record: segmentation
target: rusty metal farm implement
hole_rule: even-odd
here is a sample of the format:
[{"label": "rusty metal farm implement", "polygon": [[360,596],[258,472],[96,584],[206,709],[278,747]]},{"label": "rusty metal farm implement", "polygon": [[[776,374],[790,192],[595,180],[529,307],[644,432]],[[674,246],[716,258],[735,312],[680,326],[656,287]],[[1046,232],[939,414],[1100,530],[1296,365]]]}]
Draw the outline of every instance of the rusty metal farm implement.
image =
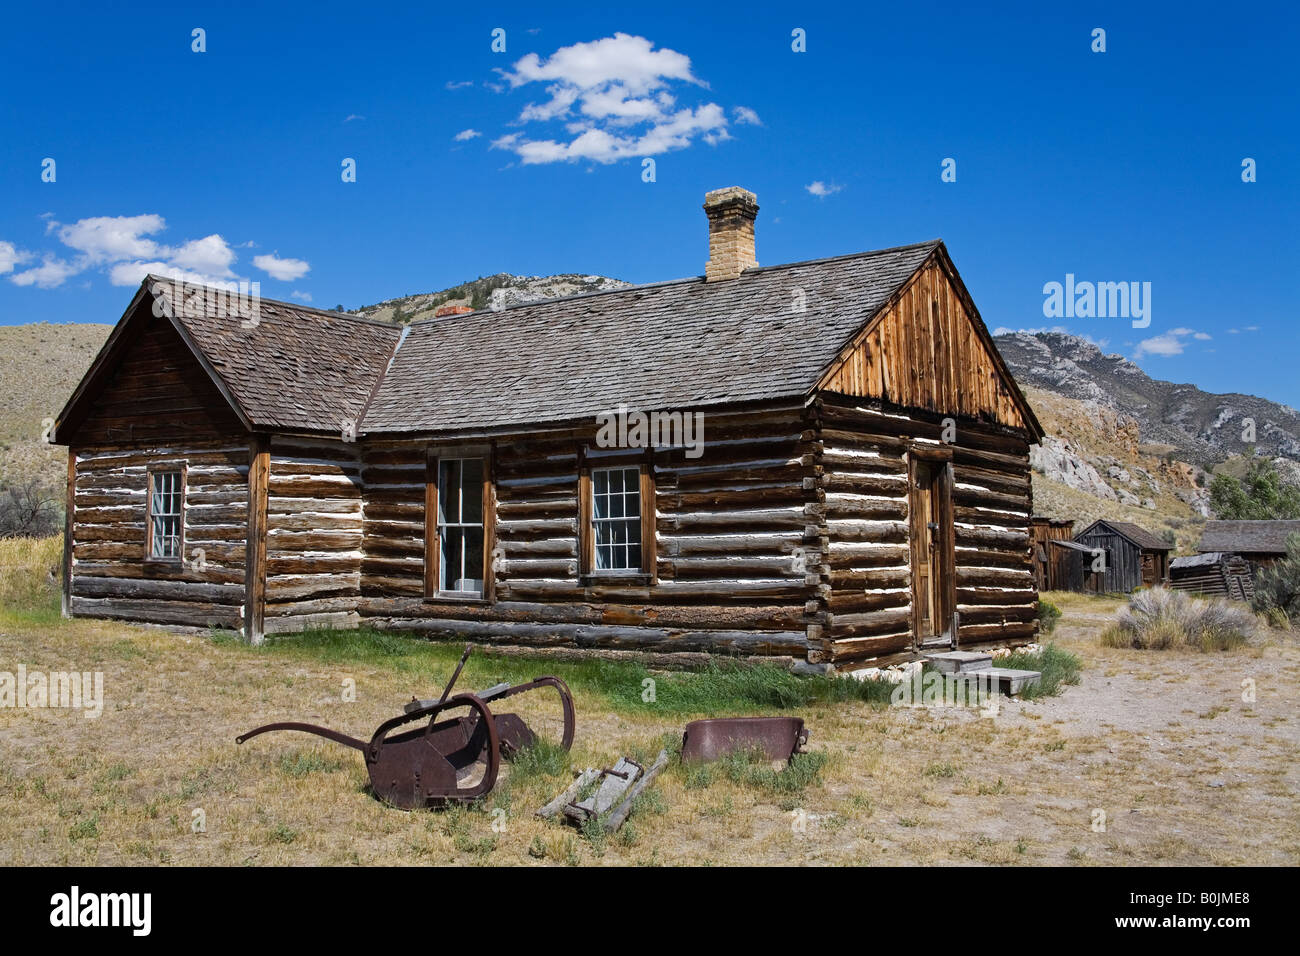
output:
[{"label": "rusty metal farm implement", "polygon": [[471,652],[468,646],[438,700],[411,700],[401,714],[382,723],[368,741],[313,724],[298,722],[277,722],[255,728],[235,739],[238,744],[270,731],[297,731],[314,734],[362,752],[375,796],[397,807],[408,810],[472,801],[489,793],[495,787],[502,757],[509,758],[538,739],[533,730],[518,714],[494,712],[497,706],[509,698],[550,687],[558,693],[563,716],[563,728],[559,744],[567,751],[574,740],[575,716],[572,698],[567,685],[557,677],[547,675],[519,685],[499,684],[481,692],[450,694]]}]

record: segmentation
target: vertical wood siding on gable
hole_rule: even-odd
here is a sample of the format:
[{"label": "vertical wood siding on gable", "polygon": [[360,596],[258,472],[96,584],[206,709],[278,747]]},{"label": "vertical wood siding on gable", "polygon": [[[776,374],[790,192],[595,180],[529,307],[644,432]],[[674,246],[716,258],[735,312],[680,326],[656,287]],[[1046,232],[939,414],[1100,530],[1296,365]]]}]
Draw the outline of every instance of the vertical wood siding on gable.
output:
[{"label": "vertical wood siding on gable", "polygon": [[856,338],[825,374],[820,387],[830,392],[885,401],[892,404],[974,419],[983,419],[1021,430],[1029,427],[990,350],[981,337],[959,292],[937,257],[920,270],[877,319]]},{"label": "vertical wood siding on gable", "polygon": [[225,399],[167,319],[153,316],[135,341],[131,343],[116,370],[94,400],[94,408],[76,430],[72,440],[78,448],[169,443],[184,443],[244,435],[245,429]]}]

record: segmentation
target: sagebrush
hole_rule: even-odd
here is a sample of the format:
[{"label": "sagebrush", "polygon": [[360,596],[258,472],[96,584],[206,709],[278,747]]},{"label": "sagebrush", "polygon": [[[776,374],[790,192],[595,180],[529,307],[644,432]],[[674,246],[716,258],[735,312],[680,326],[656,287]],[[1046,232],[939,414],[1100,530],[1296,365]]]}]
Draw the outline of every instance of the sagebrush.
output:
[{"label": "sagebrush", "polygon": [[1255,630],[1257,620],[1248,608],[1222,600],[1195,597],[1185,592],[1156,587],[1135,592],[1117,614],[1115,623],[1103,632],[1100,639],[1103,646],[1143,649],[1191,648],[1203,651],[1230,650],[1244,644]]}]

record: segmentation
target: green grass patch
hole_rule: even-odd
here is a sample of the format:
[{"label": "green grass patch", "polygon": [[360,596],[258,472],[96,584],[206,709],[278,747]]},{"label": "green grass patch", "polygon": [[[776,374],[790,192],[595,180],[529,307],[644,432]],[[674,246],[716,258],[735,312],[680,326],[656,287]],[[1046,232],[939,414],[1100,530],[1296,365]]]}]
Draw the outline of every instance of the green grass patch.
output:
[{"label": "green grass patch", "polygon": [[[860,701],[881,707],[888,706],[894,685],[881,681],[860,681],[849,677],[797,675],[779,666],[718,660],[697,671],[653,671],[638,662],[593,658],[582,660],[555,660],[493,653],[490,647],[476,648],[456,686],[460,690],[471,690],[502,682],[523,683],[544,672],[560,677],[576,692],[600,695],[614,711],[640,714],[726,716],[796,709],[820,702]],[[294,634],[270,636],[260,648],[244,647],[248,653],[281,655],[333,664],[358,663],[408,674],[419,693],[432,696],[441,690],[463,651],[464,644],[368,628],[348,630],[317,629]],[[214,635],[212,640],[227,643],[227,637]]]},{"label": "green grass patch", "polygon": [[1064,650],[1054,643],[1048,643],[1035,652],[1018,651],[994,661],[998,667],[1039,671],[1042,675],[1040,683],[1023,689],[1019,695],[1022,699],[1033,699],[1054,696],[1060,693],[1064,686],[1078,684],[1083,664],[1077,655]]},{"label": "green grass patch", "polygon": [[282,772],[291,777],[304,777],[313,773],[329,773],[344,769],[347,763],[343,760],[325,756],[315,751],[295,751],[280,757],[279,766]]},{"label": "green grass patch", "polygon": [[787,765],[774,769],[772,763],[760,749],[734,752],[710,763],[685,765],[687,789],[702,789],[722,780],[762,790],[771,794],[788,795],[802,794],[809,786],[820,785],[822,772],[829,759],[825,751],[811,751],[794,755]]}]

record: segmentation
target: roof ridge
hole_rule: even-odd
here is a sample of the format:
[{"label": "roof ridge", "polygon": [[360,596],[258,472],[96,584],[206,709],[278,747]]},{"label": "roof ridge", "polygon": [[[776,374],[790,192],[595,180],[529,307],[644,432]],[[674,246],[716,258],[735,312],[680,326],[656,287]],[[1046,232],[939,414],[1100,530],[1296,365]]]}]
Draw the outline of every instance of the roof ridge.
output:
[{"label": "roof ridge", "polygon": [[[307,312],[322,316],[338,318],[353,322],[389,329],[400,330],[402,326],[334,310],[324,310],[308,305],[260,296],[258,301],[288,308]],[[198,283],[158,274],[150,273],[142,280],[142,284],[157,280],[225,292],[221,287],[205,283]]]},{"label": "roof ridge", "polygon": [[[427,324],[463,321],[473,317],[556,303],[609,295],[623,294],[669,286],[705,282],[706,276],[700,275],[628,285],[614,289],[597,290],[516,303],[498,309],[486,308],[449,316],[425,318],[410,322],[409,326],[422,326]],[[785,269],[839,262],[924,248],[932,248],[942,244],[941,237],[920,242],[879,249],[773,265],[751,267],[743,271],[740,277],[768,273]],[[584,273],[566,273],[565,275],[579,275]]]}]

